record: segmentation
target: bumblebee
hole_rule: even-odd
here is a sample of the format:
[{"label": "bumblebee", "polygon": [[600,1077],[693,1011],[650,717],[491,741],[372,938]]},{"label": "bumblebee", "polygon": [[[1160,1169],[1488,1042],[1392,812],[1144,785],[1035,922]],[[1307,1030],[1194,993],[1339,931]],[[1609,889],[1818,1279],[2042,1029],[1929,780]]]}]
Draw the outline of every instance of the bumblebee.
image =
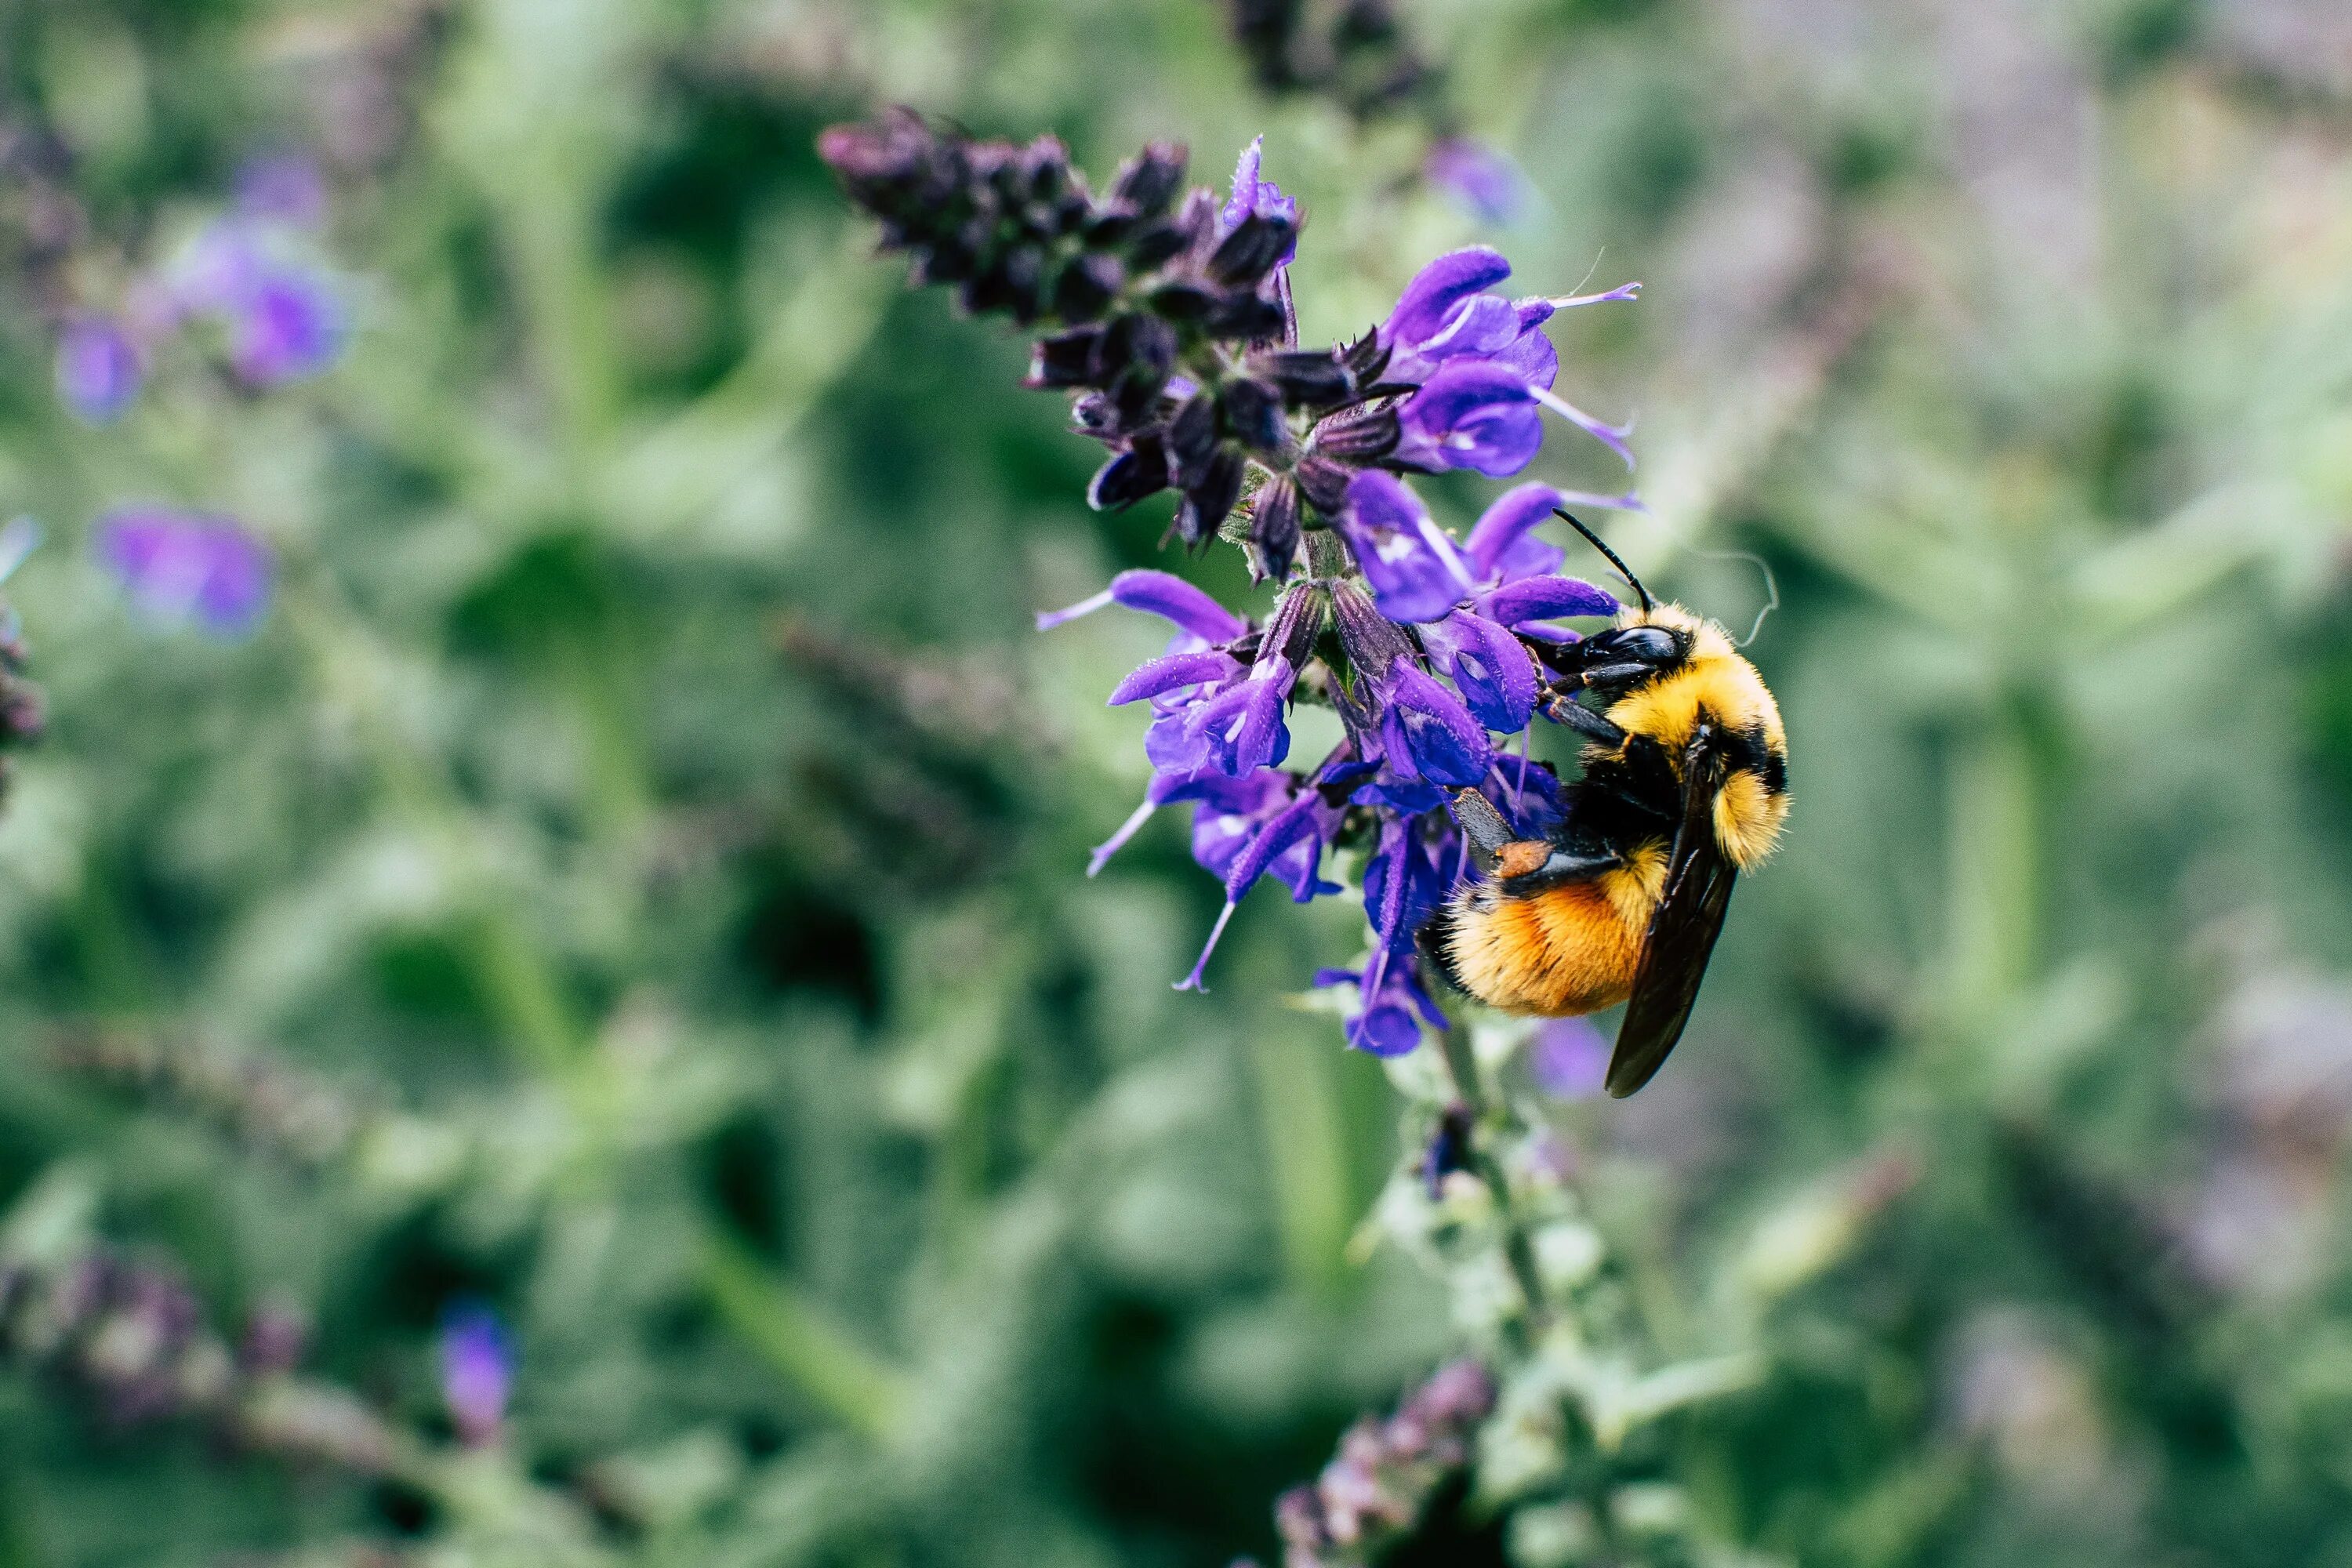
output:
[{"label": "bumblebee", "polygon": [[1550,1016],[1577,1016],[1627,1003],[1605,1081],[1610,1095],[1623,1098],[1645,1085],[1677,1042],[1695,1001],[1738,876],[1770,854],[1788,810],[1785,734],[1774,698],[1722,626],[1675,605],[1655,603],[1612,551],[1574,517],[1559,513],[1615,565],[1640,599],[1606,631],[1549,652],[1545,713],[1584,736],[1581,776],[1566,789],[1564,824],[1549,840],[1519,840],[1496,808],[1474,788],[1458,791],[1453,810],[1483,877],[1464,886],[1422,932],[1422,951],[1457,989],[1505,1011]]}]

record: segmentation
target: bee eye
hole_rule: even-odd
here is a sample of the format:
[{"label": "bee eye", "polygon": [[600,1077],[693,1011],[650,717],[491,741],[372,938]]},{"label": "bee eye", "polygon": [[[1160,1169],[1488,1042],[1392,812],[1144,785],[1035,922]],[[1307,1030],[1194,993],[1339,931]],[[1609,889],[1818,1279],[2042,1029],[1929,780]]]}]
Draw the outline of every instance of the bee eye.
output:
[{"label": "bee eye", "polygon": [[1639,626],[1620,629],[1605,635],[1612,653],[1647,663],[1663,663],[1673,658],[1675,652],[1675,642],[1671,633],[1658,627]]}]

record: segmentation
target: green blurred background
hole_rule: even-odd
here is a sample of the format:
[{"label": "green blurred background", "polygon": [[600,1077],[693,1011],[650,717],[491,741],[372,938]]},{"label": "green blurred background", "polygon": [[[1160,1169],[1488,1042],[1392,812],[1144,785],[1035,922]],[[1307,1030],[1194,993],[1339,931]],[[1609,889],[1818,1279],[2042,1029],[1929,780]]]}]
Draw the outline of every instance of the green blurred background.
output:
[{"label": "green blurred background", "polygon": [[[70,147],[93,279],[151,261],[267,151],[319,161],[355,331],[330,374],[262,398],[161,373],[121,424],[85,427],[51,391],[52,321],[16,273],[0,279],[0,510],[39,516],[50,538],[9,584],[52,715],[0,818],[0,1250],[60,1268],[89,1248],[184,1274],[214,1334],[270,1311],[310,1324],[304,1373],[408,1435],[424,1458],[341,1467],[106,1409],[88,1369],[22,1343],[0,1376],[0,1563],[1213,1564],[1273,1551],[1269,1500],[1457,1345],[1440,1285],[1392,1251],[1349,1245],[1401,1153],[1395,1091],[1297,992],[1360,942],[1354,910],[1251,899],[1200,997],[1171,993],[1219,900],[1165,819],[1091,882],[1083,863],[1141,793],[1140,719],[1101,700],[1160,635],[1110,615],[1037,637],[1028,621],[1128,565],[1166,565],[1263,613],[1230,551],[1188,565],[1156,550],[1165,506],[1099,517],[1057,401],[1017,391],[1023,345],[902,286],[814,156],[823,125],[903,101],[992,135],[1061,134],[1098,177],[1149,137],[1185,140],[1208,180],[1253,136],[1309,216],[1295,277],[1309,340],[1360,331],[1438,250],[1495,242],[1536,292],[1643,279],[1643,300],[1562,320],[1563,390],[1611,418],[1636,410],[1646,519],[1611,531],[1650,583],[1744,628],[1770,563],[1782,602],[1751,650],[1788,716],[1796,811],[1781,858],[1743,888],[1687,1042],[1639,1099],[1549,1107],[1658,1346],[1760,1345],[1759,1379],[1676,1420],[1655,1448],[1724,1564],[2352,1564],[2352,1285],[2343,1164],[2352,1094],[2352,22],[2338,0],[1430,0],[1400,15],[1441,81],[1425,103],[1367,120],[1318,94],[1259,94],[1211,0],[11,0],[0,13],[0,110]],[[235,643],[142,621],[89,554],[91,520],[131,499],[230,513],[270,542],[280,575],[260,631]],[[520,1358],[503,1441],[452,1447],[436,1372],[437,1324],[456,1300],[492,1306]],[[1517,157],[1535,197],[1508,226],[1483,225],[1418,177],[1433,116]],[[1608,465],[1556,440],[1538,477],[1606,485]],[[1495,1562],[1492,1541],[1423,1548],[1425,1561]],[[1486,492],[1431,486],[1457,523]]]}]

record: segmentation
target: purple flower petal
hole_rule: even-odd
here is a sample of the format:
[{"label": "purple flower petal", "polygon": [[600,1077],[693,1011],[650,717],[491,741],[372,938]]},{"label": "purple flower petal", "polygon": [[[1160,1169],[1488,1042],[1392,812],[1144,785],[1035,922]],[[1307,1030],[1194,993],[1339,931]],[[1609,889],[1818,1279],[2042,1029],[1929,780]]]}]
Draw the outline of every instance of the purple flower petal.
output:
[{"label": "purple flower petal", "polygon": [[1290,739],[1283,713],[1296,672],[1287,659],[1277,654],[1260,659],[1248,679],[1223,689],[1190,708],[1181,717],[1186,740],[1198,740],[1203,763],[1228,776],[1241,777],[1266,766],[1279,764],[1287,755]]},{"label": "purple flower petal", "polygon": [[1448,314],[1461,300],[1483,291],[1510,277],[1510,263],[1498,252],[1486,247],[1474,247],[1442,255],[1424,266],[1407,285],[1379,335],[1381,342],[1393,348],[1414,348],[1438,334],[1446,325]]},{"label": "purple flower petal", "polygon": [[1463,360],[1443,365],[1398,411],[1403,433],[1394,454],[1399,460],[1433,469],[1470,468],[1492,478],[1507,477],[1522,469],[1540,447],[1543,428],[1535,404],[1536,395],[1517,371],[1488,360]]},{"label": "purple flower petal", "polygon": [[1533,657],[1506,627],[1469,611],[1459,611],[1423,628],[1423,643],[1454,682],[1473,715],[1488,730],[1510,734],[1526,728],[1533,713],[1539,675]]},{"label": "purple flower petal", "polygon": [[1507,581],[1556,569],[1563,558],[1557,547],[1528,540],[1533,530],[1551,518],[1554,509],[1564,504],[1560,492],[1551,487],[1531,482],[1514,487],[1489,505],[1474,526],[1465,544],[1464,554],[1473,574],[1481,582]]},{"label": "purple flower petal", "polygon": [[143,379],[143,355],[127,332],[116,321],[100,316],[82,316],[70,319],[60,331],[56,353],[55,377],[58,395],[71,412],[86,423],[101,426],[118,419],[138,395]]},{"label": "purple flower petal", "polygon": [[1453,692],[1420,670],[1402,662],[1393,669],[1381,731],[1388,761],[1399,776],[1447,784],[1472,784],[1481,781],[1493,759],[1492,745],[1484,729]]},{"label": "purple flower petal", "polygon": [[264,389],[319,374],[339,358],[348,331],[345,312],[327,281],[318,275],[287,269],[267,273],[235,304],[230,312],[230,358],[236,374],[249,385]]},{"label": "purple flower petal", "polygon": [[1150,569],[1135,569],[1118,574],[1105,590],[1062,610],[1036,614],[1036,630],[1047,630],[1114,604],[1162,616],[1182,630],[1213,644],[1231,641],[1245,632],[1248,625],[1200,589],[1170,574]]},{"label": "purple flower petal", "polygon": [[1397,622],[1422,622],[1440,618],[1466,595],[1472,583],[1458,552],[1433,522],[1412,492],[1392,474],[1372,468],[1359,474],[1350,483],[1338,526],[1349,543],[1382,616]]},{"label": "purple flower petal", "polygon": [[1108,699],[1107,706],[1120,706],[1181,688],[1223,681],[1240,674],[1244,667],[1234,658],[1219,649],[1168,655],[1147,662],[1121,681]]},{"label": "purple flower petal", "polygon": [[[1220,213],[1220,229],[1229,231],[1251,215],[1296,220],[1299,213],[1297,202],[1284,194],[1276,184],[1261,178],[1264,137],[1260,135],[1244,148],[1238,160],[1228,199]],[[1295,258],[1296,241],[1276,264],[1285,265]]]},{"label": "purple flower petal", "polygon": [[1612,595],[1591,584],[1570,577],[1547,575],[1510,582],[1479,597],[1479,608],[1487,617],[1504,626],[1516,628],[1524,622],[1564,616],[1614,616],[1622,606]]}]

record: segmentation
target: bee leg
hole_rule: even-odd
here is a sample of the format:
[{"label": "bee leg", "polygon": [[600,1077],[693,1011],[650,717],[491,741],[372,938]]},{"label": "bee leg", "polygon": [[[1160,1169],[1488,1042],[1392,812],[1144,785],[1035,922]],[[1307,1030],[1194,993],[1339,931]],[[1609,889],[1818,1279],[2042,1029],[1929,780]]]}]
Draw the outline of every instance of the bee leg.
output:
[{"label": "bee leg", "polygon": [[1460,828],[1482,873],[1492,875],[1499,858],[1514,847],[1517,837],[1507,821],[1488,799],[1475,788],[1463,787],[1454,794],[1451,809],[1455,822]]},{"label": "bee leg", "polygon": [[1619,747],[1625,742],[1627,731],[1603,716],[1580,706],[1570,697],[1560,696],[1544,705],[1545,715],[1556,722],[1605,746]]}]

